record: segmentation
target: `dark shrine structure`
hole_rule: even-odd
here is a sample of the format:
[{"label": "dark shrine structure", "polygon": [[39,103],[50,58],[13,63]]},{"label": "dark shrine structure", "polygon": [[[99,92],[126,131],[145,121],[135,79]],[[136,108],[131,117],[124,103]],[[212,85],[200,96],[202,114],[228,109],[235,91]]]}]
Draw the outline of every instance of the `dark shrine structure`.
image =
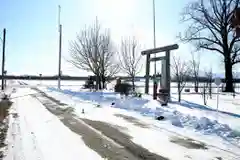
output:
[{"label": "dark shrine structure", "polygon": [[[144,56],[146,56],[146,65],[145,84],[145,93],[148,94],[149,92],[149,84],[150,74],[149,76],[150,70],[150,62],[159,61],[161,61],[162,62],[161,67],[161,75],[160,84],[160,88],[166,90],[166,93],[169,100],[170,96],[171,81],[170,68],[170,51],[178,49],[180,47],[176,44],[172,44],[174,45],[170,45],[162,47],[145,50],[140,53]],[[155,74],[153,80],[154,80],[153,95],[153,99],[157,99],[157,77]],[[160,53],[161,52],[165,52],[165,56],[158,57],[154,58],[151,58],[151,55],[158,53]]]}]

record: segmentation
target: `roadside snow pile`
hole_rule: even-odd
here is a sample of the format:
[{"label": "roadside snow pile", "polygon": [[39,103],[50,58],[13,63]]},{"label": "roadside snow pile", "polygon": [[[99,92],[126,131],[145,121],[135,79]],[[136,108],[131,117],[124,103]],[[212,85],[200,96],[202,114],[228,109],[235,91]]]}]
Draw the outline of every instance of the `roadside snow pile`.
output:
[{"label": "roadside snow pile", "polygon": [[90,92],[91,91],[78,92],[70,90],[60,90],[55,88],[49,87],[48,89],[52,91],[56,91],[59,92],[59,91],[69,95],[76,96],[86,101],[88,101],[100,103],[106,103],[104,102],[109,103],[110,101],[114,101],[119,98],[120,98],[120,95],[116,93],[108,91],[104,92],[106,91],[102,91]]},{"label": "roadside snow pile", "polygon": [[224,139],[232,142],[240,146],[240,131],[236,131],[232,129],[226,124],[222,124],[215,120],[210,120],[209,118],[203,117],[198,118],[198,117],[188,114],[180,112],[175,109],[166,106],[166,107],[161,106],[157,101],[154,101],[147,98],[141,98],[127,97],[121,98],[118,94],[111,92],[76,92],[69,90],[58,90],[54,88],[49,88],[50,90],[63,92],[63,93],[76,96],[83,100],[95,102],[103,105],[104,104],[111,105],[111,107],[119,108],[138,112],[143,115],[153,117],[162,116],[166,117],[164,119],[169,121],[173,125],[177,127],[196,129],[194,130],[206,134],[214,134]]},{"label": "roadside snow pile", "polygon": [[240,132],[232,130],[227,124],[222,124],[215,120],[210,120],[209,118],[203,117],[197,118],[196,116],[192,116],[189,114],[182,113],[174,109],[173,109],[166,107],[160,106],[158,102],[149,100],[149,101],[136,98],[130,98],[125,100],[121,100],[117,99],[114,106],[113,107],[125,109],[129,110],[133,110],[139,112],[143,115],[156,117],[157,116],[164,116],[165,118],[166,119],[170,121],[172,125],[179,127],[193,128],[197,131],[201,132],[204,134],[215,134],[225,139],[226,138],[229,140],[233,140],[239,143],[240,143]]},{"label": "roadside snow pile", "polygon": [[240,132],[232,130],[227,124],[221,124],[217,121],[215,120],[213,121],[208,118],[204,117],[198,118],[194,116],[189,115],[185,115],[177,111],[176,111],[172,113],[177,116],[182,125],[186,127],[190,127],[205,134],[215,134],[223,138],[231,138],[235,139],[240,142]]}]

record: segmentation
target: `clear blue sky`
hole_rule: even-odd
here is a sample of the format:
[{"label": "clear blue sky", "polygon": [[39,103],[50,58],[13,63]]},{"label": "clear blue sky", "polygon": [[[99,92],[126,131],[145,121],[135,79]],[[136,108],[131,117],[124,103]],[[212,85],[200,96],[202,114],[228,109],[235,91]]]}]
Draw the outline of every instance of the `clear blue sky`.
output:
[{"label": "clear blue sky", "polygon": [[[41,73],[44,75],[57,74],[58,68],[58,5],[61,5],[62,10],[61,15],[61,20],[63,27],[63,57],[68,59],[68,49],[69,41],[74,39],[77,32],[81,31],[84,27],[92,24],[97,16],[102,26],[111,29],[112,37],[115,43],[119,43],[123,35],[132,35],[136,36],[144,49],[148,48],[153,46],[152,15],[152,0],[62,0],[1,0],[0,9],[0,34],[5,26],[7,30],[6,57],[6,68],[9,73],[20,74],[37,74]],[[165,1],[161,0],[156,0],[156,12],[157,46],[172,44],[178,42],[176,35],[185,27],[179,23],[180,17],[180,12],[189,0],[184,0],[180,1],[172,0]],[[220,57],[216,54],[202,53],[202,68],[208,67],[211,64],[215,72],[222,72],[223,68],[217,60]],[[81,75],[86,73],[76,69],[63,60],[62,69],[64,74]],[[173,54],[180,55],[184,59],[188,59],[191,51],[190,46],[180,44],[180,49]],[[144,67],[142,73],[144,73]]]}]

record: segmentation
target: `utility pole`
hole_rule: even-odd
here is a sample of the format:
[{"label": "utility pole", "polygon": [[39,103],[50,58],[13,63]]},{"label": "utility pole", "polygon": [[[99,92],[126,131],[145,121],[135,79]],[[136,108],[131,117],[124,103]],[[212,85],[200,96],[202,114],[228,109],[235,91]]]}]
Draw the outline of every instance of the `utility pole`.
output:
[{"label": "utility pole", "polygon": [[[154,69],[153,84],[153,99],[157,99],[157,88],[156,73],[156,61],[154,61]],[[155,15],[155,0],[153,0],[153,38],[154,48],[156,48],[156,30]],[[156,52],[154,55],[155,59],[156,57]]]},{"label": "utility pole", "polygon": [[[156,48],[156,26],[155,13],[156,15],[155,10],[155,0],[153,0],[153,38],[154,48]],[[154,71],[156,75],[156,63],[154,64],[155,66]],[[155,57],[153,58],[156,58],[156,52],[154,55]]]},{"label": "utility pole", "polygon": [[58,18],[59,32],[59,59],[58,74],[58,89],[62,88],[61,87],[61,57],[62,43],[62,26],[60,20],[60,16],[61,8],[59,4],[59,15],[58,16],[59,20]]},{"label": "utility pole", "polygon": [[[7,87],[6,82],[7,82],[5,77],[4,79],[4,87],[6,88]],[[7,70],[4,71],[4,76],[8,75],[7,74]]]},{"label": "utility pole", "polygon": [[3,46],[2,50],[3,48],[2,53],[2,84],[1,89],[4,90],[4,78],[5,64],[5,40],[6,34],[6,30],[4,27],[3,34]]}]

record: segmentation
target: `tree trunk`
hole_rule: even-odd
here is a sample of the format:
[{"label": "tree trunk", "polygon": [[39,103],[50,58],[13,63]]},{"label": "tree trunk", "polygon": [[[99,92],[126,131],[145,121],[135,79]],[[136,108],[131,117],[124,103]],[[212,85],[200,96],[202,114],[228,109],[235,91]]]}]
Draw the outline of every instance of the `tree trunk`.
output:
[{"label": "tree trunk", "polygon": [[101,79],[98,73],[96,76],[96,90],[102,89],[101,88],[101,84],[100,81],[101,83]]},{"label": "tree trunk", "polygon": [[209,94],[211,100],[212,98],[212,80],[210,80],[209,85]]},{"label": "tree trunk", "polygon": [[102,86],[104,90],[106,86],[105,85],[105,80],[103,78],[102,82]]},{"label": "tree trunk", "polygon": [[[205,94],[205,88],[204,88],[204,91],[203,91],[203,101],[204,101],[204,105],[206,105],[206,94]],[[205,86],[204,86],[205,87]]]},{"label": "tree trunk", "polygon": [[98,77],[99,76],[95,75],[95,80],[96,84],[95,85],[95,89],[98,90],[98,80],[99,82]]},{"label": "tree trunk", "polygon": [[224,60],[225,66],[225,79],[226,83],[225,81],[226,85],[225,92],[232,92],[234,91],[233,86],[233,79],[232,70],[232,66],[231,59],[227,57],[225,57],[225,62]]},{"label": "tree trunk", "polygon": [[[204,105],[208,104],[207,103],[206,98],[206,91],[208,84],[204,84],[203,89],[203,97]],[[207,83],[208,83],[208,82],[207,81]]]},{"label": "tree trunk", "polygon": [[182,101],[181,100],[181,96],[180,83],[178,81],[178,102]]},{"label": "tree trunk", "polygon": [[179,90],[178,95],[178,102],[181,102],[181,92]]},{"label": "tree trunk", "polygon": [[135,83],[134,79],[136,78],[132,77],[132,81],[133,93],[135,90]]},{"label": "tree trunk", "polygon": [[102,88],[101,77],[99,75],[99,90],[103,89]]},{"label": "tree trunk", "polygon": [[101,76],[102,88],[105,89],[106,85],[105,87],[106,80],[104,75]]},{"label": "tree trunk", "polygon": [[195,92],[198,93],[199,84],[197,80],[195,80],[195,85],[194,89],[195,87]]}]

